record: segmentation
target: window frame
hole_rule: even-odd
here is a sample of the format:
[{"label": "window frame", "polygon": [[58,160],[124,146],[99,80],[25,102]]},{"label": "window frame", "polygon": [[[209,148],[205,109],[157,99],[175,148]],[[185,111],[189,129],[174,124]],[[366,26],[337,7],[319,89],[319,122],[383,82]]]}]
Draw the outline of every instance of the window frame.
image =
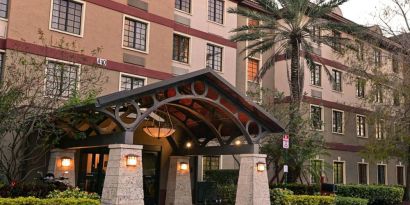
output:
[{"label": "window frame", "polygon": [[[205,47],[205,68],[211,69],[216,72],[221,73],[223,73],[224,69],[225,65],[224,67],[224,61],[225,51],[226,47],[218,44],[216,44],[212,42],[206,42]],[[208,45],[215,46],[213,47],[218,47],[222,48],[221,57],[221,69],[220,71],[218,70],[214,70],[216,69],[207,66],[208,58],[207,60],[208,50]]]},{"label": "window frame", "polygon": [[[315,63],[315,67],[314,71],[312,70],[310,70],[310,84],[311,86],[320,87],[321,89],[322,85],[322,65],[320,64]],[[319,69],[319,77],[318,75],[319,81],[319,85],[315,84],[317,79],[316,73],[316,69]]]},{"label": "window frame", "polygon": [[[332,82],[332,91],[342,93],[343,91],[343,72],[339,70],[335,69],[332,69],[332,75],[333,73],[332,79],[333,77]],[[339,73],[340,75],[339,80],[340,78],[340,90],[334,89],[336,88],[335,86],[337,85],[335,85],[337,77],[336,79],[336,73]]]},{"label": "window frame", "polygon": [[[344,130],[345,118],[344,111],[335,109],[332,109],[332,133],[335,134],[344,135],[344,134],[345,128]],[[340,132],[334,132],[333,126],[334,124],[334,112],[338,112],[342,113],[342,119],[341,126],[342,132],[338,133]]]},{"label": "window frame", "polygon": [[[363,78],[358,77],[357,79],[356,77],[356,97],[360,99],[364,99],[366,96],[366,83],[367,83],[365,79]],[[362,95],[360,95],[358,94],[362,93]],[[361,88],[360,90],[358,89]]]},{"label": "window frame", "polygon": [[[406,184],[406,173],[405,168],[406,170],[405,166],[400,163],[399,165],[396,165],[396,182],[398,185],[402,185],[405,186]],[[403,183],[404,184],[399,184],[398,175],[399,177],[398,173],[398,169],[399,167],[403,169],[402,177]]]},{"label": "window frame", "polygon": [[120,72],[119,77],[118,91],[123,91],[125,90],[121,90],[122,80],[122,76],[125,76],[133,78],[138,78],[144,80],[144,86],[148,85],[147,84],[147,82],[148,78],[143,76],[131,74],[123,72]]},{"label": "window frame", "polygon": [[[324,167],[324,160],[319,158],[317,159],[312,159],[308,162],[310,162],[310,166],[312,167],[312,160],[313,161],[320,161],[321,163],[321,175],[319,178],[319,182],[317,183],[320,183],[320,178],[322,176],[323,176],[325,170]],[[310,180],[311,184],[317,184],[313,181],[313,177],[311,173],[310,176]],[[312,169],[313,169],[313,168],[310,168]]]},{"label": "window frame", "polygon": [[[364,115],[356,114],[356,133],[357,137],[362,138],[368,138],[368,132],[367,117]],[[359,135],[358,132],[359,131],[358,128],[358,119],[360,118],[364,118],[364,135]]]},{"label": "window frame", "polygon": [[360,165],[366,165],[366,183],[363,185],[369,185],[369,163],[367,163],[363,161],[362,162],[358,162],[357,164],[358,170],[358,184],[362,184],[360,182]]},{"label": "window frame", "polygon": [[67,0],[82,4],[81,24],[80,33],[80,34],[71,33],[66,31],[64,31],[54,28],[52,28],[53,7],[54,3],[55,0],[51,0],[50,12],[49,21],[49,30],[73,36],[83,38],[84,36],[86,13],[86,4],[87,2],[83,0]]},{"label": "window frame", "polygon": [[379,67],[381,67],[382,63],[382,51],[378,48],[373,48],[373,62],[374,66]]},{"label": "window frame", "polygon": [[223,26],[225,24],[226,20],[226,1],[224,0],[216,0],[214,1],[219,1],[223,2],[222,19],[222,23],[209,19],[209,11],[210,13],[209,5],[209,1],[211,0],[207,0],[207,21],[215,24]]},{"label": "window frame", "polygon": [[189,12],[182,10],[176,7],[176,2],[179,1],[184,1],[182,0],[175,0],[174,7],[176,11],[191,15],[192,14],[192,10],[193,6],[192,7],[193,2],[192,0],[188,0],[189,2]]},{"label": "window frame", "polygon": [[61,99],[69,99],[70,97],[69,95],[68,97],[62,96],[48,95],[47,92],[47,74],[49,67],[48,69],[48,64],[50,61],[56,63],[64,64],[72,66],[77,66],[76,86],[76,90],[79,90],[81,85],[80,86],[81,75],[81,71],[82,65],[78,63],[71,62],[58,59],[57,59],[46,57],[44,73],[44,84],[43,88],[44,88],[43,92],[43,96],[45,97]]},{"label": "window frame", "polygon": [[[378,140],[385,140],[386,138],[387,137],[385,120],[383,119],[377,119],[375,122],[375,138]],[[381,133],[381,137],[380,135]]]},{"label": "window frame", "polygon": [[[173,35],[173,44],[172,51],[173,49],[172,54],[172,60],[173,62],[185,65],[189,65],[191,64],[191,60],[192,52],[191,54],[192,46],[192,37],[179,32],[174,32]],[[189,40],[188,45],[188,51],[187,56],[188,54],[187,61],[188,62],[183,62],[176,60],[174,60],[174,37],[175,35],[183,37],[188,39]]]},{"label": "window frame", "polygon": [[321,128],[319,129],[317,129],[312,125],[313,130],[320,131],[324,131],[324,107],[319,105],[311,104],[310,107],[310,118],[312,121],[312,107],[316,107],[321,109],[321,123],[322,121]]},{"label": "window frame", "polygon": [[[380,185],[388,185],[388,179],[387,175],[388,177],[387,173],[388,169],[387,171],[387,164],[385,164],[382,162],[378,163],[377,164],[377,184]],[[379,175],[379,166],[384,166],[384,184],[378,183],[380,182]]]},{"label": "window frame", "polygon": [[[134,51],[145,54],[149,54],[149,50],[150,46],[149,47],[150,37],[150,22],[136,17],[125,14],[123,14],[122,30],[121,47],[121,48],[129,50]],[[147,26],[146,31],[145,48],[146,48],[144,52],[144,50],[141,50],[124,46],[125,25],[125,23],[126,17],[132,20],[137,21],[141,23],[145,23]]]},{"label": "window frame", "polygon": [[333,176],[333,184],[337,184],[335,182],[335,164],[338,163],[342,163],[343,165],[342,169],[343,173],[343,183],[341,184],[346,184],[346,163],[345,161],[337,160],[333,160],[332,170]]},{"label": "window frame", "polygon": [[10,9],[10,1],[12,0],[5,0],[7,1],[6,5],[7,7],[6,8],[6,12],[5,10],[6,16],[4,17],[0,17],[1,20],[8,21]]},{"label": "window frame", "polygon": [[1,55],[0,60],[0,81],[4,80],[3,79],[3,75],[5,70],[5,64],[6,54],[5,50],[0,49],[0,57]]},{"label": "window frame", "polygon": [[392,72],[396,74],[399,73],[400,67],[400,61],[398,56],[394,54],[392,56]]}]

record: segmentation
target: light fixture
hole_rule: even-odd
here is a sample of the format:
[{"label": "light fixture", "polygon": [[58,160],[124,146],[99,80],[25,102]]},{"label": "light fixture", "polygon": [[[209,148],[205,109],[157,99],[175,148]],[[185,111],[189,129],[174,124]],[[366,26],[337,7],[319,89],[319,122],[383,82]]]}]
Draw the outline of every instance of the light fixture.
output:
[{"label": "light fixture", "polygon": [[127,155],[126,158],[126,165],[129,166],[137,166],[137,160],[138,156],[133,154],[129,154],[131,155]]},{"label": "light fixture", "polygon": [[189,168],[188,163],[184,162],[181,162],[180,165],[180,170],[185,171],[187,171]]},{"label": "light fixture", "polygon": [[[143,128],[143,131],[148,135],[152,137],[160,139],[161,138],[165,138],[171,135],[176,131],[173,126],[170,115],[168,111],[166,104],[165,107],[165,114],[168,119],[168,120],[160,118],[156,119],[155,119],[151,117],[152,119],[151,123]],[[154,113],[157,115],[158,115],[158,113]]]},{"label": "light fixture", "polygon": [[186,144],[186,148],[191,148],[192,147],[192,143],[191,142],[187,142]]},{"label": "light fixture", "polygon": [[236,146],[238,146],[242,144],[243,143],[239,140],[236,140],[235,143]]},{"label": "light fixture", "polygon": [[61,160],[61,166],[63,167],[67,167],[71,166],[71,158],[67,157],[62,157]]},{"label": "light fixture", "polygon": [[257,170],[258,172],[262,172],[266,170],[266,164],[262,162],[258,162],[257,165]]}]

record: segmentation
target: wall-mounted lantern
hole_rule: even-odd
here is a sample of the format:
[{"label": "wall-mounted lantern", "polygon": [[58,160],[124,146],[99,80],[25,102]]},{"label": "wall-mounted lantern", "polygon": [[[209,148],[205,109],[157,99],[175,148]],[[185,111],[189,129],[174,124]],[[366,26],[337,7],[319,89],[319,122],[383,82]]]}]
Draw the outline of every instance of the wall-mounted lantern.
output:
[{"label": "wall-mounted lantern", "polygon": [[72,159],[68,157],[62,157],[61,160],[61,166],[64,167],[70,167],[72,162],[71,161]]},{"label": "wall-mounted lantern", "polygon": [[188,163],[186,162],[180,162],[179,167],[180,170],[183,171],[188,171],[189,167]]},{"label": "wall-mounted lantern", "polygon": [[262,162],[259,162],[255,165],[257,165],[257,170],[258,172],[262,172],[266,170],[266,164]]},{"label": "wall-mounted lantern", "polygon": [[234,142],[236,146],[238,146],[242,144],[242,143],[239,139]]},{"label": "wall-mounted lantern", "polygon": [[131,155],[127,155],[126,158],[126,165],[129,166],[137,166],[138,162],[138,156],[133,154],[129,154]]},{"label": "wall-mounted lantern", "polygon": [[187,142],[186,144],[186,148],[188,148],[188,149],[192,147],[192,143],[191,142]]}]

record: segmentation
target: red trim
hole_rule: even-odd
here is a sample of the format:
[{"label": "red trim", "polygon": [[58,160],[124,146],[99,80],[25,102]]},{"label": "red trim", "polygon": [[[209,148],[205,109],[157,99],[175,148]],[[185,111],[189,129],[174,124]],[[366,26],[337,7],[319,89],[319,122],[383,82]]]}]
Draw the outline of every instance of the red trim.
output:
[{"label": "red trim", "polygon": [[349,145],[341,143],[332,143],[328,142],[330,143],[326,143],[326,148],[332,150],[342,151],[355,152],[359,152],[364,149],[364,146]]},{"label": "red trim", "polygon": [[[318,63],[322,64],[326,66],[330,66],[344,71],[348,72],[348,66],[342,64],[342,63],[328,59],[322,57],[315,54],[311,54],[313,60]],[[282,55],[278,55],[275,59],[275,62],[278,62],[286,60],[285,54],[280,54]],[[302,50],[301,57],[304,57],[305,55],[305,54]]]},{"label": "red trim", "polygon": [[[96,57],[86,55],[63,50],[57,48],[42,46],[12,39],[0,39],[0,49],[9,49],[28,53],[47,57],[79,63],[85,65],[96,65]],[[173,75],[169,73],[158,71],[154,69],[148,69],[143,67],[121,63],[108,60],[107,64],[104,68],[120,72],[124,72],[136,75],[139,75],[151,78],[158,79],[162,80],[171,78]]]},{"label": "red trim", "polygon": [[359,114],[365,115],[369,113],[370,113],[370,111],[362,108],[356,107],[351,106],[334,102],[329,101],[317,98],[310,97],[308,96],[304,96],[303,99],[303,101],[308,103],[317,105],[321,105],[325,107],[332,108],[345,111],[354,113]]},{"label": "red trim", "polygon": [[222,37],[185,26],[174,21],[151,13],[149,13],[143,10],[109,0],[88,0],[86,1],[102,7],[113,10],[129,15],[133,16],[152,22],[174,29],[176,31],[190,35],[220,44],[228,47],[237,48],[237,44],[236,43]]}]

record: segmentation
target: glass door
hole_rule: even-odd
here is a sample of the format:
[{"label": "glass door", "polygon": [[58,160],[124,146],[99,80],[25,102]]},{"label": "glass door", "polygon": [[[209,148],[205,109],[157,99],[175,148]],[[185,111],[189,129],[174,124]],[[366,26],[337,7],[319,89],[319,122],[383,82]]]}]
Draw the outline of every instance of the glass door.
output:
[{"label": "glass door", "polygon": [[83,190],[90,192],[94,192],[101,195],[104,183],[104,180],[108,162],[108,148],[100,148],[98,149],[82,150],[80,158],[81,158],[81,162],[79,172],[78,186]]},{"label": "glass door", "polygon": [[159,185],[160,163],[160,152],[154,151],[143,151],[142,155],[143,173],[143,177],[144,197],[145,205],[158,205],[159,203]]}]

